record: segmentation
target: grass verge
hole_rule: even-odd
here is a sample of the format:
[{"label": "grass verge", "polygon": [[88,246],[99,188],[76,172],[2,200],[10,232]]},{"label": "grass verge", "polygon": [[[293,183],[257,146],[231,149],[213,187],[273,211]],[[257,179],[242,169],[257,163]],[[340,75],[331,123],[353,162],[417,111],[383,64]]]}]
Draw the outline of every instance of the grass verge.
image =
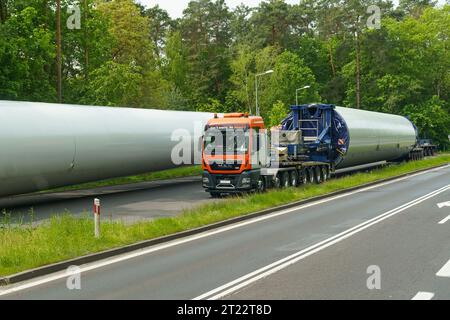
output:
[{"label": "grass verge", "polygon": [[179,178],[183,177],[198,176],[202,174],[202,170],[201,166],[190,166],[188,167],[182,167],[138,175],[110,179],[86,183],[65,187],[43,191],[44,193],[53,192],[58,192],[79,190],[88,189],[111,186],[128,184],[151,181]]},{"label": "grass verge", "polygon": [[311,185],[303,187],[271,191],[262,195],[258,194],[242,197],[228,199],[220,202],[206,204],[194,209],[188,210],[176,217],[159,219],[154,221],[140,222],[130,225],[121,222],[109,221],[102,221],[102,237],[98,239],[93,238],[93,221],[92,217],[74,218],[68,212],[60,216],[55,216],[49,221],[36,227],[23,225],[18,227],[8,224],[7,214],[0,226],[0,276],[10,275],[18,272],[100,251],[170,234],[198,227],[264,209],[317,196],[379,180],[396,176],[406,173],[443,164],[450,163],[450,154],[443,154],[435,158],[402,164],[374,170],[369,173],[360,173],[329,181],[321,185]]}]

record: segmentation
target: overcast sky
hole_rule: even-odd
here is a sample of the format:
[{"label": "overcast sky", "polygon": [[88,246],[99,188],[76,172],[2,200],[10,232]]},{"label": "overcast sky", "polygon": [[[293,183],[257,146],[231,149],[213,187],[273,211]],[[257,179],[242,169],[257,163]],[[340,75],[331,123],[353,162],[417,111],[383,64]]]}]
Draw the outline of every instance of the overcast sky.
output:
[{"label": "overcast sky", "polygon": [[[166,10],[170,14],[172,18],[177,18],[182,16],[182,12],[187,6],[190,0],[136,0],[148,7],[151,7],[157,4],[162,8]],[[248,6],[253,7],[258,5],[262,0],[226,0],[227,5],[232,8],[233,8],[242,3],[246,4]],[[291,4],[295,4],[299,3],[299,0],[286,0],[286,2]],[[445,3],[445,0],[438,0],[441,4]],[[393,0],[397,5],[399,0]]]}]

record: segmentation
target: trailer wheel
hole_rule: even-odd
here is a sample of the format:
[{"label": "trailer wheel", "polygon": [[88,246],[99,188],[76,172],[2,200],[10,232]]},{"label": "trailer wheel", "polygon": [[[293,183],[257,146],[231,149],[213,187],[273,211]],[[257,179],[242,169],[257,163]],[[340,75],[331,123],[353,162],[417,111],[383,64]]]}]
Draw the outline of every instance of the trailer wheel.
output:
[{"label": "trailer wheel", "polygon": [[308,183],[313,184],[315,180],[314,175],[314,170],[313,168],[309,168],[307,169]]},{"label": "trailer wheel", "polygon": [[274,177],[273,181],[273,184],[274,188],[278,189],[281,188],[281,181],[280,174],[278,174]]},{"label": "trailer wheel", "polygon": [[300,174],[300,182],[302,185],[306,185],[308,182],[308,180],[307,171],[303,169],[299,172]]},{"label": "trailer wheel", "polygon": [[322,181],[324,182],[328,180],[329,179],[328,168],[327,166],[322,166],[321,170],[322,176]]},{"label": "trailer wheel", "polygon": [[322,174],[320,166],[316,166],[314,169],[314,181],[317,185],[318,184],[322,183]]},{"label": "trailer wheel", "polygon": [[288,172],[287,171],[282,174],[281,183],[282,188],[288,188],[290,185],[290,177]]},{"label": "trailer wheel", "polygon": [[255,190],[259,193],[264,193],[266,190],[266,186],[264,177],[260,176],[257,183],[257,190]]},{"label": "trailer wheel", "polygon": [[292,172],[291,170],[290,177],[290,185],[293,187],[297,187],[299,183],[298,179],[298,175],[297,170],[293,170]]}]

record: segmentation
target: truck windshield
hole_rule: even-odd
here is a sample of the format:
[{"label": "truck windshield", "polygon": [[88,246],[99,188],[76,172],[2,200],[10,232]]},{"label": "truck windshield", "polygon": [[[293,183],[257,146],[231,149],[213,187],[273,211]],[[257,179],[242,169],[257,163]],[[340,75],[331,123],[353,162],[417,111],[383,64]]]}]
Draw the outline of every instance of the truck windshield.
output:
[{"label": "truck windshield", "polygon": [[206,131],[204,138],[204,146],[205,154],[212,155],[239,155],[246,154],[248,150],[249,144],[249,131],[242,128],[225,128],[211,127]]}]

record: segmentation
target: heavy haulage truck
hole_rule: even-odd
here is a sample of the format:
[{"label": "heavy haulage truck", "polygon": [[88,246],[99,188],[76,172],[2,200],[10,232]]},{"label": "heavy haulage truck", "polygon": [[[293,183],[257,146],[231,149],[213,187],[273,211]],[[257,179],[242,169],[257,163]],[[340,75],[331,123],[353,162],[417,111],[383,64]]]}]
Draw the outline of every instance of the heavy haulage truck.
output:
[{"label": "heavy haulage truck", "polygon": [[221,117],[215,115],[206,125],[203,140],[202,165],[203,169],[203,186],[214,198],[225,194],[232,194],[253,191],[263,192],[268,188],[280,188],[309,183],[320,183],[329,179],[336,169],[386,161],[417,160],[434,153],[419,144],[417,128],[410,120],[401,116],[334,106],[327,104],[311,104],[291,107],[291,113],[275,128],[270,131],[266,129],[262,118],[241,113],[226,114]]}]

